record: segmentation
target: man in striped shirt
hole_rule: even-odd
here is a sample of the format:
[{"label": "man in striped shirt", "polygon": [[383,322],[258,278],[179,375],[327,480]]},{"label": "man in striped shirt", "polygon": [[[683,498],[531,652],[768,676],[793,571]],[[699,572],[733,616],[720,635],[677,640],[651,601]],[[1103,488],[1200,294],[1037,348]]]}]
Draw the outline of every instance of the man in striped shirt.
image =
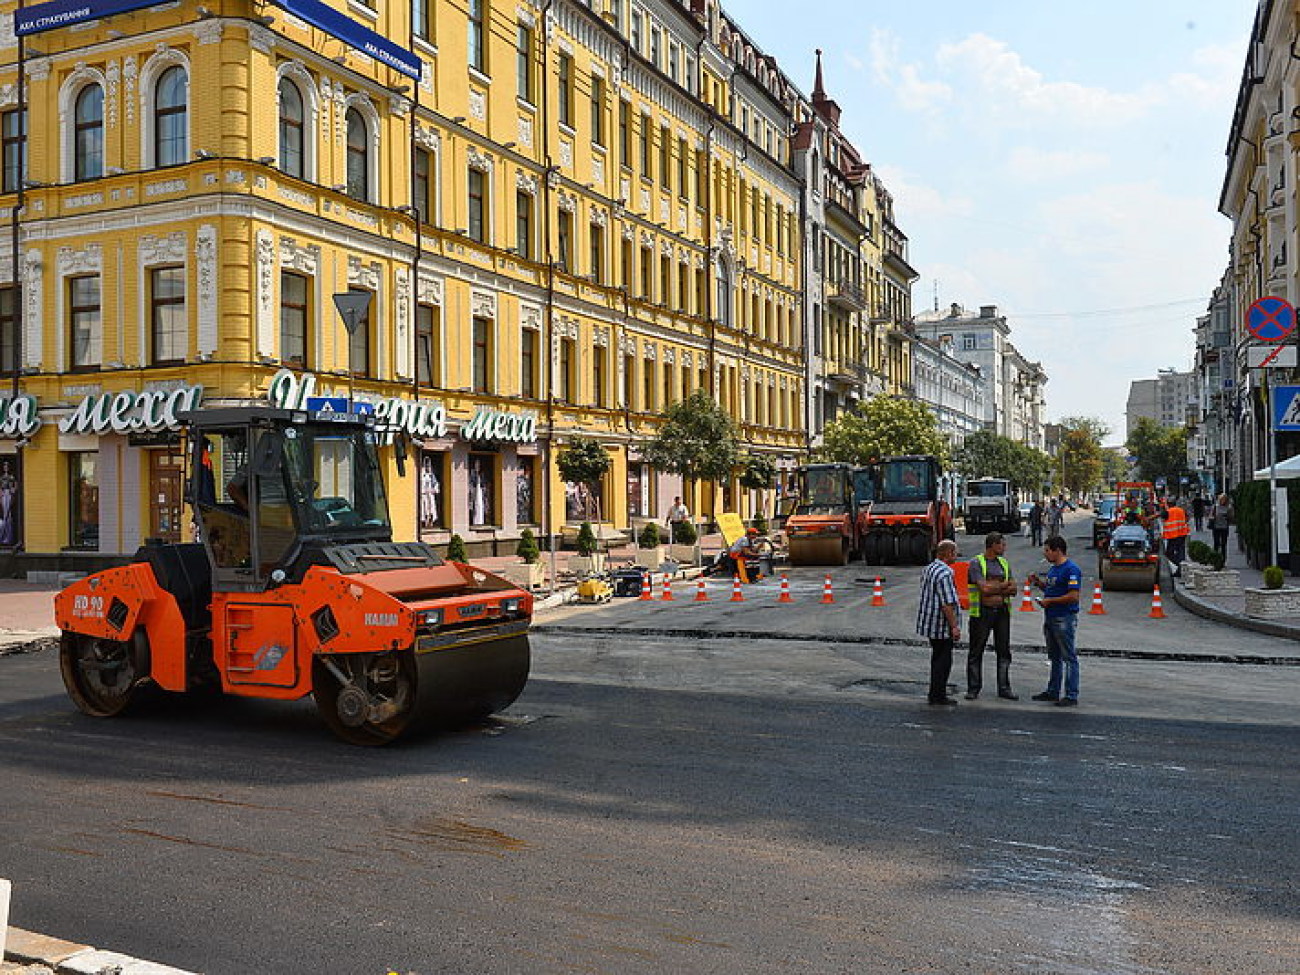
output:
[{"label": "man in striped shirt", "polygon": [[951,564],[957,558],[957,544],[950,540],[943,540],[937,546],[935,559],[923,571],[920,582],[920,596],[916,629],[918,634],[928,638],[932,647],[928,702],[932,705],[955,706],[958,702],[947,694],[954,644],[960,637],[959,603]]}]

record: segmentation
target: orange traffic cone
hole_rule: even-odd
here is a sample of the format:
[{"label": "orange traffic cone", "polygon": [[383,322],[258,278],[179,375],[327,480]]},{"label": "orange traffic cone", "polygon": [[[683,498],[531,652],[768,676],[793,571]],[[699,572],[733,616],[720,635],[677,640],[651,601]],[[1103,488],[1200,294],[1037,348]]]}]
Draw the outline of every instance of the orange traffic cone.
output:
[{"label": "orange traffic cone", "polygon": [[783,572],[781,576],[780,594],[777,603],[793,603],[789,588],[788,576]]},{"label": "orange traffic cone", "polygon": [[706,585],[703,577],[699,577],[697,585],[697,591],[694,601],[698,602],[705,601],[709,601],[706,589]]},{"label": "orange traffic cone", "polygon": [[872,600],[870,606],[885,606],[886,602],[884,597],[881,578],[875,577]]},{"label": "orange traffic cone", "polygon": [[674,601],[674,597],[672,589],[672,578],[670,574],[665,573],[663,581],[661,601]]},{"label": "orange traffic cone", "polygon": [[647,572],[642,575],[643,582],[639,601],[653,601],[652,583],[651,578],[651,573]]},{"label": "orange traffic cone", "polygon": [[833,604],[835,600],[833,595],[831,577],[828,573],[825,577],[823,595],[821,600],[821,604]]},{"label": "orange traffic cone", "polygon": [[1161,594],[1159,585],[1155,584],[1153,588],[1152,601],[1149,614],[1149,618],[1153,618],[1162,619],[1166,617],[1162,607]]},{"label": "orange traffic cone", "polygon": [[1018,611],[1022,612],[1034,612],[1035,610],[1031,594],[1030,584],[1027,579],[1023,588],[1022,601]]},{"label": "orange traffic cone", "polygon": [[733,592],[729,601],[734,602],[741,602],[745,601],[741,587],[741,582],[738,575],[733,577]]},{"label": "orange traffic cone", "polygon": [[1091,607],[1089,611],[1089,615],[1106,615],[1106,610],[1104,609],[1101,583],[1096,581],[1094,587],[1094,593]]}]

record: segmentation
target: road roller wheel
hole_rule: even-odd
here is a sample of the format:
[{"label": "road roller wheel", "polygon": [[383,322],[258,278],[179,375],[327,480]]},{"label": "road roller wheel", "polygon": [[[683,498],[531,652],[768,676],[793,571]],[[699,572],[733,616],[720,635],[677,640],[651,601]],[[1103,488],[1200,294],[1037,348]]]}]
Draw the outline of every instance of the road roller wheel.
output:
[{"label": "road roller wheel", "polygon": [[80,711],[95,717],[113,717],[124,713],[136,699],[149,672],[149,657],[147,641],[143,633],[128,641],[116,641],[63,631],[60,642],[60,668],[67,693]]},{"label": "road roller wheel", "polygon": [[850,560],[851,550],[849,541],[846,539],[841,539],[841,550],[838,565],[843,566],[848,564]]},{"label": "road roller wheel", "polygon": [[313,664],[313,696],[322,719],[337,736],[354,745],[371,746],[387,744],[405,732],[415,712],[417,697],[417,676],[413,650],[372,654],[340,654],[328,658],[318,657]]}]

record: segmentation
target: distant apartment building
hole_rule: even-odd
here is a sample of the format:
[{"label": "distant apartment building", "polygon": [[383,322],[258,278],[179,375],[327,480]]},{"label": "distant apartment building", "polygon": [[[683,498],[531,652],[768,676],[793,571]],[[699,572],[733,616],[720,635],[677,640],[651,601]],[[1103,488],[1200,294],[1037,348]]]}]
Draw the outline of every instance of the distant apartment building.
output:
[{"label": "distant apartment building", "polygon": [[963,361],[954,354],[952,340],[933,341],[917,338],[912,347],[913,386],[916,398],[930,406],[935,414],[940,430],[953,447],[960,446],[968,434],[984,428],[986,384],[981,368],[976,364]]},{"label": "distant apartment building", "polygon": [[1126,408],[1126,435],[1131,436],[1139,418],[1146,417],[1164,427],[1186,426],[1196,412],[1199,397],[1198,380],[1195,373],[1168,368],[1159,370],[1157,378],[1131,381]]}]

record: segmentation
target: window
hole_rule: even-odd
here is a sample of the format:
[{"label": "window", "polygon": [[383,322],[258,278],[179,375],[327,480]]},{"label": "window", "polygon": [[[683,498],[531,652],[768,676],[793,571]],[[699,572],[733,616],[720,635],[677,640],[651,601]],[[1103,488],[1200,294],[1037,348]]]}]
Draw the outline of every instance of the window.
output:
[{"label": "window", "polygon": [[369,199],[369,159],[367,126],[360,112],[355,108],[349,108],[346,113],[346,194],[355,199],[364,201]]},{"label": "window", "polygon": [[659,174],[662,187],[666,190],[671,190],[671,178],[672,174],[671,163],[671,136],[669,127],[665,125],[660,127],[660,147]]},{"label": "window", "polygon": [[475,317],[472,322],[472,354],[471,369],[472,391],[479,393],[491,393],[491,364],[493,352],[492,343],[492,324],[489,319]]},{"label": "window", "polygon": [[620,258],[621,266],[621,285],[629,296],[633,293],[634,287],[633,252],[633,241],[624,239],[621,243],[621,254]]},{"label": "window", "polygon": [[573,263],[572,243],[573,227],[573,216],[568,211],[560,210],[557,214],[557,251],[556,258],[562,270],[571,273],[575,271]]},{"label": "window", "polygon": [[538,362],[539,334],[537,330],[530,328],[524,328],[521,332],[521,374],[520,395],[526,399],[537,399],[539,387],[538,378]]},{"label": "window", "polygon": [[150,272],[150,319],[152,331],[152,362],[155,364],[184,361],[187,344],[187,328],[185,271],[183,267],[154,268]]},{"label": "window", "polygon": [[623,168],[630,168],[632,163],[631,154],[631,121],[630,117],[631,107],[629,102],[621,100],[619,105],[618,136],[619,162]]},{"label": "window", "polygon": [[679,57],[679,49],[677,44],[670,41],[668,48],[668,64],[669,76],[674,83],[680,82]]},{"label": "window", "polygon": [[302,95],[296,84],[285,77],[279,82],[279,169],[289,176],[300,178],[305,177],[304,126],[304,109]]},{"label": "window", "polygon": [[701,207],[706,206],[708,189],[708,156],[705,149],[697,149],[695,154],[696,176],[696,206]]},{"label": "window", "polygon": [[103,175],[104,162],[103,157],[103,91],[99,86],[91,84],[83,88],[76,98],[74,112],[74,178],[78,180],[97,178]]},{"label": "window", "polygon": [[715,316],[718,322],[725,326],[732,326],[732,295],[730,275],[726,265],[719,261],[717,265],[717,282],[717,306],[715,310]]},{"label": "window", "polygon": [[517,456],[516,493],[516,524],[537,524],[538,500],[535,486],[539,483],[538,476],[539,457],[531,456]]},{"label": "window", "polygon": [[531,104],[535,102],[534,41],[534,29],[521,21],[517,27],[517,49],[516,53],[517,75],[517,93],[519,98]]},{"label": "window", "polygon": [[661,57],[661,41],[662,35],[660,29],[652,26],[650,32],[650,44],[649,59],[657,69],[661,68],[660,55]]},{"label": "window", "polygon": [[307,368],[308,280],[305,276],[290,272],[282,272],[280,279],[280,350],[282,363]]},{"label": "window", "polygon": [[481,243],[485,242],[486,225],[485,212],[486,177],[484,172],[470,167],[467,177],[468,206],[467,217],[467,233],[470,238]]},{"label": "window", "polygon": [[605,89],[604,79],[593,75],[591,79],[591,141],[597,145],[604,146],[605,142],[604,111]]},{"label": "window", "polygon": [[628,409],[632,409],[634,405],[635,375],[635,356],[626,353],[623,358],[623,405]]},{"label": "window", "polygon": [[516,253],[522,260],[534,260],[533,208],[534,204],[533,195],[519,190],[516,195]]},{"label": "window", "polygon": [[608,350],[604,347],[593,348],[592,365],[593,405],[598,408],[606,408],[606,379]]},{"label": "window", "polygon": [[17,335],[15,309],[16,288],[12,286],[0,288],[0,374],[12,375],[16,368],[17,356]]},{"label": "window", "polygon": [[486,41],[487,37],[486,22],[486,0],[468,0],[468,65],[479,72],[486,73]]},{"label": "window", "polygon": [[603,283],[605,275],[605,250],[604,246],[605,236],[604,228],[593,222],[589,227],[590,257],[590,273],[593,280],[599,283]]},{"label": "window", "polygon": [[634,8],[631,14],[631,27],[629,39],[632,49],[638,54],[642,54],[642,47],[644,16],[642,12],[638,9]]},{"label": "window", "polygon": [[659,295],[661,303],[667,305],[672,297],[671,256],[661,253],[660,260],[660,284]]},{"label": "window", "polygon": [[432,11],[432,0],[412,0],[411,12],[412,16],[412,32],[416,37],[427,41],[432,39],[433,20]]},{"label": "window", "polygon": [[559,356],[556,394],[558,399],[563,402],[570,403],[576,402],[575,396],[577,392],[574,372],[576,352],[574,339],[566,338],[559,342]]},{"label": "window", "polygon": [[431,207],[432,201],[430,180],[431,166],[431,155],[429,151],[422,149],[415,149],[413,156],[413,171],[412,204],[417,210],[416,219],[424,223],[431,223]]},{"label": "window", "polygon": [[467,461],[467,478],[469,523],[471,527],[484,527],[497,524],[495,499],[496,495],[496,477],[497,455],[488,453],[469,453]]},{"label": "window", "polygon": [[87,452],[68,453],[70,517],[69,543],[72,548],[97,549],[99,542],[99,515],[98,510],[99,492],[96,468],[97,464],[97,453]]},{"label": "window", "polygon": [[569,55],[560,54],[558,58],[557,82],[558,88],[558,120],[561,125],[572,128],[573,124],[573,60]]},{"label": "window", "polygon": [[72,351],[71,366],[73,370],[98,368],[100,364],[101,328],[100,279],[97,274],[68,279],[71,347]]},{"label": "window", "polygon": [[653,301],[653,250],[649,247],[642,247],[641,252],[641,297],[647,301]]},{"label": "window", "polygon": [[371,329],[371,313],[374,307],[373,294],[361,288],[349,287],[349,293],[358,294],[371,294],[371,300],[366,306],[365,312],[348,339],[348,353],[349,357],[348,368],[354,375],[369,375],[371,371],[369,334]]},{"label": "window", "polygon": [[666,410],[676,399],[674,384],[675,375],[673,367],[670,362],[664,362],[663,367],[663,406]]},{"label": "window", "polygon": [[690,310],[691,284],[691,277],[689,267],[686,263],[678,264],[678,306],[677,311],[683,314],[689,314]]},{"label": "window", "polygon": [[439,307],[419,303],[416,309],[416,357],[417,383],[422,386],[436,386],[440,384],[441,374],[441,341],[439,322]]},{"label": "window", "polygon": [[652,178],[651,162],[652,123],[649,114],[642,114],[640,121],[640,169],[642,177],[648,179]]},{"label": "window", "polygon": [[655,412],[655,377],[656,369],[654,360],[647,358],[642,361],[642,386],[643,394],[642,411],[647,412]]},{"label": "window", "polygon": [[421,533],[446,527],[447,506],[444,502],[443,484],[446,479],[446,463],[447,453],[443,451],[419,451],[418,509],[418,526]]},{"label": "window", "polygon": [[677,189],[679,195],[683,200],[688,197],[690,185],[689,174],[689,154],[686,138],[678,138],[678,157],[677,161],[678,173],[677,180],[678,184]]},{"label": "window", "polygon": [[964,351],[973,351],[977,349],[977,340],[975,334],[971,333],[964,333],[961,339],[961,349]]},{"label": "window", "polygon": [[0,114],[0,143],[2,147],[3,167],[3,181],[0,191],[16,193],[26,175],[26,111],[12,110]]},{"label": "window", "polygon": [[172,66],[164,71],[159,78],[155,88],[154,155],[156,166],[176,165],[188,161],[188,76],[181,66]]}]

